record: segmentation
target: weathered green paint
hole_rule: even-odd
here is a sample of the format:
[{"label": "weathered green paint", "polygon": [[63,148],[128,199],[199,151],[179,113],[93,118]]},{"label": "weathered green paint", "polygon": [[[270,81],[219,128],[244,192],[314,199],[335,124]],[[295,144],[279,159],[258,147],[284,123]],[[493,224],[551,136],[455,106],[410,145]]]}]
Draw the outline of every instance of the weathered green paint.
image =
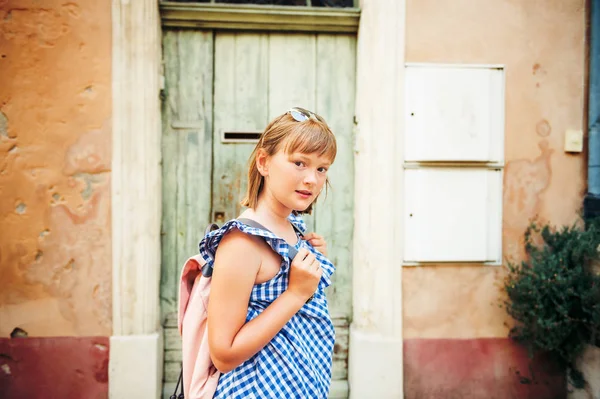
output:
[{"label": "weathered green paint", "polygon": [[215,54],[215,92],[213,172],[213,219],[216,212],[225,212],[224,221],[239,216],[242,210],[240,202],[245,193],[247,185],[247,162],[255,144],[223,144],[221,138],[223,133],[240,131],[244,132],[263,131],[268,121],[268,50],[268,35],[249,34],[217,33],[216,37]]},{"label": "weathered green paint", "polygon": [[317,35],[316,111],[325,118],[335,135],[338,148],[336,161],[327,173],[332,187],[322,193],[315,208],[317,232],[327,239],[329,250],[329,256],[336,268],[332,284],[327,291],[331,315],[336,321],[336,348],[334,356],[333,379],[347,379],[348,328],[352,313],[352,253],[354,182],[353,143],[355,84],[356,37],[344,35]]},{"label": "weathered green paint", "polygon": [[176,319],[177,281],[182,262],[197,251],[197,244],[209,219],[214,222],[216,212],[223,213],[223,220],[234,218],[243,210],[239,203],[245,193],[247,182],[247,162],[255,143],[222,143],[224,132],[261,132],[272,118],[297,105],[316,111],[325,117],[336,136],[338,144],[337,159],[329,174],[332,187],[327,194],[323,193],[312,215],[304,215],[309,229],[324,235],[328,241],[330,257],[337,267],[334,283],[328,293],[330,307],[337,333],[333,370],[334,380],[347,380],[348,327],[352,312],[351,297],[353,210],[353,118],[354,111],[356,38],[352,35],[240,33],[218,32],[214,34],[188,31],[166,31],[164,35],[164,53],[166,85],[163,115],[163,260],[161,294],[165,331],[165,381],[172,381],[177,378],[179,341],[175,339]]},{"label": "weathered green paint", "polygon": [[165,98],[163,104],[162,177],[163,191],[162,245],[161,308],[164,320],[167,314],[176,311],[177,294],[179,273],[184,260],[197,252],[198,240],[209,220],[211,189],[211,175],[213,63],[213,32],[179,31],[166,31],[164,35],[163,47],[165,64]]},{"label": "weathered green paint", "polygon": [[[269,78],[269,103],[270,119],[296,105],[311,110],[315,110],[316,98],[315,76],[316,72],[316,34],[275,34],[270,37]],[[310,215],[304,215],[304,219],[307,225],[308,231],[314,231],[314,213]]]}]

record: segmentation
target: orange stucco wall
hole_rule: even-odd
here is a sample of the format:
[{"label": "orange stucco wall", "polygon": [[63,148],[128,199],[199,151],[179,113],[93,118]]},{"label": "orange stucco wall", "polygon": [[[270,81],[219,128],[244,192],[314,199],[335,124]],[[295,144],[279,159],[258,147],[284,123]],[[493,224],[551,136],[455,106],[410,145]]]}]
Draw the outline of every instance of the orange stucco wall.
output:
[{"label": "orange stucco wall", "polygon": [[69,1],[0,0],[0,299],[0,337],[6,337],[18,326],[32,336],[72,335],[76,336],[111,335],[110,171],[111,139],[111,2],[88,0]]},{"label": "orange stucco wall", "polygon": [[[501,64],[505,65],[506,95],[505,160],[503,220],[503,254],[507,259],[518,260],[523,256],[522,241],[524,232],[531,218],[536,215],[555,224],[572,224],[581,206],[586,187],[585,154],[565,154],[563,147],[565,130],[584,128],[585,24],[585,0],[551,0],[542,2],[526,0],[503,0],[491,2],[464,0],[441,2],[434,0],[407,0],[406,59],[410,62]],[[506,337],[508,330],[506,312],[498,307],[503,270],[499,267],[458,265],[409,268],[403,269],[404,338],[451,338]]]}]

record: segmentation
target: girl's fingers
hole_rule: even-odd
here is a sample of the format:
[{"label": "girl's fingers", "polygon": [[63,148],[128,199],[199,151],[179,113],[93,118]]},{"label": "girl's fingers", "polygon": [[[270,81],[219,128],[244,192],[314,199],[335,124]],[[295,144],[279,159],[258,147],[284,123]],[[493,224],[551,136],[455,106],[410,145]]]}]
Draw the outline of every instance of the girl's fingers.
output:
[{"label": "girl's fingers", "polygon": [[321,268],[320,262],[317,259],[313,264],[314,269],[317,271]]},{"label": "girl's fingers", "polygon": [[318,241],[316,242],[310,242],[313,247],[321,252],[326,248],[326,243],[323,241]]},{"label": "girl's fingers", "polygon": [[323,240],[323,236],[320,235],[316,233],[312,232],[305,235],[304,234],[304,239],[308,241],[315,240],[313,239]]},{"label": "girl's fingers", "polygon": [[311,253],[310,252],[306,258],[305,258],[303,263],[306,267],[310,267],[312,264],[316,259],[315,255]]},{"label": "girl's fingers", "polygon": [[303,247],[298,251],[298,252],[294,260],[301,262],[303,262],[310,253],[308,249]]},{"label": "girl's fingers", "polygon": [[321,244],[325,241],[322,238],[318,237],[314,237],[314,238],[307,240],[314,246],[323,245]]}]

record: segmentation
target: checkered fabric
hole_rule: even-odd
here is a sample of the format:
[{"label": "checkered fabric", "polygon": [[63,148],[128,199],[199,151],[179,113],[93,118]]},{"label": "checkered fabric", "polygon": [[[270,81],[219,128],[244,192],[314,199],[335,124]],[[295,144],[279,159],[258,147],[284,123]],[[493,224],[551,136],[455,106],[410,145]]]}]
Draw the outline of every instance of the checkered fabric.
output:
[{"label": "checkered fabric", "polygon": [[[317,251],[306,241],[300,239],[294,248],[298,249],[305,247],[315,254],[323,269],[323,274],[313,299],[302,307],[267,345],[256,354],[233,370],[221,376],[213,399],[233,399],[244,398],[269,399],[273,398],[322,399],[327,397],[331,380],[332,353],[335,339],[334,329],[328,309],[328,304],[324,290],[331,284],[331,277],[335,269],[334,265],[324,256]],[[245,233],[262,237],[282,258],[281,268],[277,275],[267,282],[255,285],[251,293],[246,319],[246,323],[255,318],[286,290],[288,283],[290,263],[288,256],[289,245],[282,239],[265,230],[253,228],[233,219],[206,236],[199,244],[200,254],[212,268],[215,253],[220,241],[226,233],[235,228]],[[300,231],[305,232],[305,224],[300,217],[292,215],[288,218]]]}]

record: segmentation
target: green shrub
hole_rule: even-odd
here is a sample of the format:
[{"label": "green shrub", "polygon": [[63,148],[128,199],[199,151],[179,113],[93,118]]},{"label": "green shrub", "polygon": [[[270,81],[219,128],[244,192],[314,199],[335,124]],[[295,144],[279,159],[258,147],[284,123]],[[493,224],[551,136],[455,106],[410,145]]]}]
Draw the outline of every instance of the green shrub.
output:
[{"label": "green shrub", "polygon": [[600,222],[596,220],[588,223],[585,228],[575,226],[556,229],[546,224],[541,226],[533,222],[525,233],[526,260],[518,264],[508,262],[508,274],[503,286],[508,296],[503,306],[516,322],[509,335],[528,349],[530,357],[538,353],[547,353],[556,358],[562,368],[569,373],[569,377],[574,387],[583,389],[585,382],[582,373],[575,366],[576,359],[588,344],[599,346],[600,337],[600,277],[592,269],[599,260],[598,246],[600,245]]}]

